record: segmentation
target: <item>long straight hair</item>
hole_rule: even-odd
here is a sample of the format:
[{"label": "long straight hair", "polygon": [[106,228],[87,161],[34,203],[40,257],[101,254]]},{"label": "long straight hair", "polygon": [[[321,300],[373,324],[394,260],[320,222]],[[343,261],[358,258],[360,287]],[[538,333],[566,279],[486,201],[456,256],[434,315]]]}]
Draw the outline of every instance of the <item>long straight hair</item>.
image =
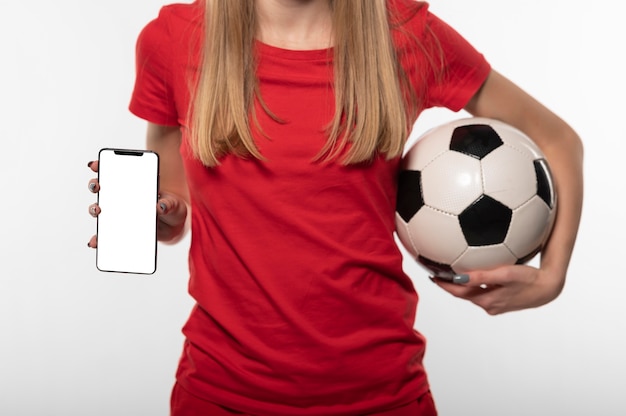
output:
[{"label": "long straight hair", "polygon": [[[417,100],[398,61],[393,42],[386,0],[329,0],[332,10],[335,113],[327,128],[328,141],[317,156],[317,160],[329,160],[337,158],[349,147],[341,161],[344,165],[369,161],[380,152],[390,159],[401,155],[416,113]],[[194,156],[207,166],[218,166],[220,157],[228,153],[263,159],[254,141],[251,131],[251,121],[258,124],[253,104],[256,97],[269,115],[276,119],[259,94],[254,43],[257,27],[254,0],[203,0],[205,7],[205,36],[199,77],[193,89],[190,112],[191,146]]]}]

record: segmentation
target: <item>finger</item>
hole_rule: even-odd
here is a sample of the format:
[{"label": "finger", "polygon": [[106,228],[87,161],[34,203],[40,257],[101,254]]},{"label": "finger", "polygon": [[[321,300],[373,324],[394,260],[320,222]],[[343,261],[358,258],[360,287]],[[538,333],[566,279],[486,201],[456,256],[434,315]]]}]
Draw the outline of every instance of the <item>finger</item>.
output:
[{"label": "finger", "polygon": [[475,285],[454,283],[453,281],[436,277],[430,279],[440,287],[452,295],[456,297],[468,300],[472,300],[479,296],[481,296],[493,289],[493,287],[489,287],[480,285],[473,286]]},{"label": "finger", "polygon": [[97,161],[92,161],[88,162],[88,167],[94,172],[98,172],[99,165],[99,161],[95,160]]},{"label": "finger", "polygon": [[100,188],[99,183],[97,178],[94,178],[89,181],[88,186],[89,190],[93,193],[95,193],[99,192]]},{"label": "finger", "polygon": [[502,286],[498,285],[483,285],[473,286],[465,284],[456,284],[444,279],[438,278],[431,278],[431,280],[443,289],[455,297],[466,300],[481,308],[490,315],[495,315],[507,312],[506,305],[503,301]]},{"label": "finger", "polygon": [[438,281],[457,284],[461,285],[464,284],[468,284],[470,280],[470,275],[468,274],[460,274],[458,275],[448,275],[442,276],[444,275],[431,276],[430,279],[434,281]]},{"label": "finger", "polygon": [[510,272],[511,270],[509,265],[504,267],[496,268],[491,270],[475,271],[469,274],[469,279],[467,283],[468,286],[485,289],[503,286],[511,283],[513,276]]},{"label": "finger", "polygon": [[92,236],[87,245],[88,247],[92,248],[96,248],[97,246],[97,236],[95,235],[93,236]]},{"label": "finger", "polygon": [[94,203],[89,206],[89,212],[91,216],[95,218],[96,217],[100,214],[101,210],[98,204]]}]

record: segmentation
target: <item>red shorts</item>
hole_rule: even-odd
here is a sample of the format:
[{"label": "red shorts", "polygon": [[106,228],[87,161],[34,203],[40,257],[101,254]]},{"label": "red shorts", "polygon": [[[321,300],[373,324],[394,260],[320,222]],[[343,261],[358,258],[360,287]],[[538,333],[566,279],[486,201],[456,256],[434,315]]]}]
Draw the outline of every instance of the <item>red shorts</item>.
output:
[{"label": "red shorts", "polygon": [[[253,416],[247,414],[232,410],[201,399],[190,394],[177,383],[176,383],[172,391],[170,416],[231,416],[235,415],[242,416]],[[376,413],[369,414],[363,416],[437,416],[437,412],[435,406],[431,393],[428,392],[415,401],[408,404],[392,410]]]}]

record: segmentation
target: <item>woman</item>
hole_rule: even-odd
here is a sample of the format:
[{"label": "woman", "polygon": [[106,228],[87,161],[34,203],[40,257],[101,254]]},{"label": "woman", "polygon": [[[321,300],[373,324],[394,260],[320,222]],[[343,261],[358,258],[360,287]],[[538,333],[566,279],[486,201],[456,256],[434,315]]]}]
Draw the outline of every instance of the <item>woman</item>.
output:
[{"label": "woman", "polygon": [[417,296],[409,278],[402,272],[402,258],[394,239],[395,184],[401,154],[410,129],[422,110],[436,105],[502,120],[522,130],[535,140],[547,156],[555,178],[560,207],[552,236],[542,255],[540,268],[519,265],[471,273],[455,283],[435,280],[442,288],[495,314],[540,306],[556,298],[563,286],[580,219],[582,195],[582,145],[577,135],[566,123],[496,71],[459,34],[429,12],[426,4],[409,0],[210,0],[168,6],[141,32],[137,50],[137,80],[129,109],[148,122],[147,147],[159,153],[161,161],[161,196],[157,205],[160,241],[174,243],[182,237],[189,222],[192,234],[189,257],[190,293],[197,302],[183,330],[186,340],[172,397],[172,415],[243,414],[264,415],[436,415],[422,361],[425,345],[423,337],[413,329]]}]

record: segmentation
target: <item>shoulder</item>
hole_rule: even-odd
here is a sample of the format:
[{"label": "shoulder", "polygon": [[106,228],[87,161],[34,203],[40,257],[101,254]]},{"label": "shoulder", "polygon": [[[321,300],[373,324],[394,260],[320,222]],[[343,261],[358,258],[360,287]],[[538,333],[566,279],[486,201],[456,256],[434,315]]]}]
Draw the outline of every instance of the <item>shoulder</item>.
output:
[{"label": "shoulder", "polygon": [[161,7],[157,17],[147,23],[140,33],[138,41],[140,45],[148,44],[144,46],[157,46],[164,43],[173,42],[175,43],[188,40],[190,36],[194,36],[203,23],[203,8],[198,0],[191,3],[179,3],[169,4]]},{"label": "shoulder", "polygon": [[202,21],[203,11],[204,9],[199,0],[191,3],[176,3],[163,6],[160,10],[157,20],[161,21],[166,24],[172,29],[181,29],[199,25]]},{"label": "shoulder", "polygon": [[420,28],[424,28],[427,24],[428,19],[430,15],[428,3],[424,1],[410,0],[387,0],[387,6],[390,22],[392,29],[398,29],[405,30],[410,29],[413,31]]},{"label": "shoulder", "polygon": [[405,50],[413,51],[417,50],[430,56],[445,55],[460,55],[473,54],[477,52],[473,47],[461,34],[431,11],[428,3],[424,1],[410,0],[387,0],[391,27],[395,44],[401,54]]},{"label": "shoulder", "polygon": [[458,36],[458,33],[450,26],[431,11],[429,3],[425,1],[411,0],[387,0],[390,23],[392,30],[411,36],[422,42],[430,40],[436,40],[442,37]]},{"label": "shoulder", "polygon": [[490,71],[490,66],[485,58],[472,44],[453,28],[431,11],[427,2],[412,0],[387,0],[393,37],[400,64],[411,80],[414,89],[424,98],[426,107],[435,106],[444,106],[456,111],[462,108],[482,84]]},{"label": "shoulder", "polygon": [[387,0],[390,26],[394,43],[398,53],[402,54],[407,52],[412,54],[418,51],[427,55],[435,54],[438,47],[438,39],[439,35],[437,27],[438,18],[431,13],[427,2],[414,0]]},{"label": "shoulder", "polygon": [[138,35],[136,42],[136,62],[139,68],[144,68],[161,74],[177,72],[181,69],[181,65],[186,66],[197,60],[203,38],[202,33],[204,9],[199,0],[188,4],[180,3],[170,4],[162,7],[156,17],[145,25]]}]

